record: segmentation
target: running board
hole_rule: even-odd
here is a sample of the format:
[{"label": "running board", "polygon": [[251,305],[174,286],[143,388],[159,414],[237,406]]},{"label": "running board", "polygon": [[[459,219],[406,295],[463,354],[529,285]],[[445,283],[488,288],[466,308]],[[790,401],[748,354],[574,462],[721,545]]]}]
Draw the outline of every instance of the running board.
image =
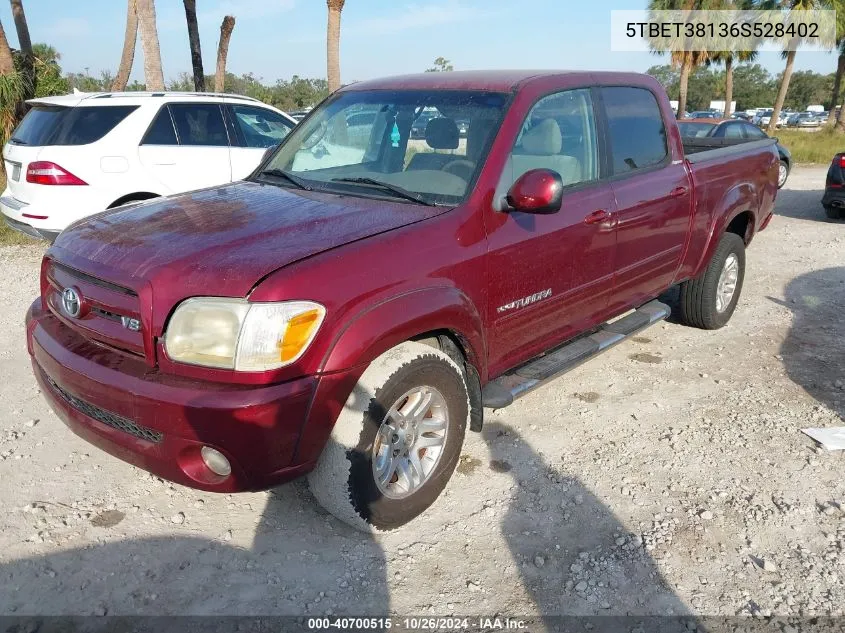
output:
[{"label": "running board", "polygon": [[600,326],[598,330],[592,334],[572,341],[488,383],[482,390],[482,403],[485,408],[499,409],[511,405],[513,401],[576,367],[653,324],[670,316],[670,307],[656,300],[644,305],[621,319]]}]

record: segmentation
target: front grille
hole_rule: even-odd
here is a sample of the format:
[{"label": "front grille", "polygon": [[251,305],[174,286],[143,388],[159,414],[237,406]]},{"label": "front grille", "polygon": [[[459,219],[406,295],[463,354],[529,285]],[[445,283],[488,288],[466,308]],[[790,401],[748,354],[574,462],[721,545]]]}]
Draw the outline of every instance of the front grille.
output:
[{"label": "front grille", "polygon": [[56,393],[77,410],[89,417],[110,427],[151,442],[158,443],[163,440],[163,433],[141,426],[126,418],[99,408],[71,394],[58,385],[54,380],[45,374],[45,378]]},{"label": "front grille", "polygon": [[63,271],[72,276],[109,290],[122,294],[130,296],[137,297],[137,293],[131,289],[109,282],[97,278],[71,267],[52,260],[51,264],[54,268]]}]

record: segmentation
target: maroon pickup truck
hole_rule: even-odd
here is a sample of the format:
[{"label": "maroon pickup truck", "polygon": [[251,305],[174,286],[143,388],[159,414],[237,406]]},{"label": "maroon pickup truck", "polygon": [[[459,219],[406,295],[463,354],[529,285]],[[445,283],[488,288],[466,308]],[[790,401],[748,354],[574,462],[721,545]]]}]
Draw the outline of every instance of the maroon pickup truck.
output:
[{"label": "maroon pickup truck", "polygon": [[[42,259],[41,296],[29,309],[26,332],[35,375],[52,407],[74,432],[110,453],[161,477],[203,490],[226,492],[263,489],[307,474],[315,497],[333,514],[362,529],[395,529],[424,511],[441,493],[456,466],[466,429],[481,430],[484,408],[500,408],[662,318],[670,311],[655,298],[679,285],[679,320],[708,330],[724,326],[736,307],[744,279],[745,247],[771,219],[777,189],[778,157],[773,139],[686,154],[667,97],[655,79],[633,73],[509,72],[433,73],[357,83],[339,91],[314,110],[245,181],[108,211],[66,229]],[[411,139],[412,125],[426,119],[424,139]]]}]

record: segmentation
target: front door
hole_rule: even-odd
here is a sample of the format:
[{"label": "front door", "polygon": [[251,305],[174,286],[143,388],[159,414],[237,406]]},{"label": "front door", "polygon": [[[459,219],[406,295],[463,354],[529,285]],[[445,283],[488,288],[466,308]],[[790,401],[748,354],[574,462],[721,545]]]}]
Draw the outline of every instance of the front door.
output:
[{"label": "front door", "polygon": [[607,305],[612,282],[615,244],[614,221],[615,206],[611,184],[600,181],[599,145],[592,94],[588,88],[557,93],[541,99],[528,114],[505,168],[504,189],[527,171],[538,168],[552,169],[563,177],[564,193],[561,211],[546,215],[493,211],[488,219],[489,310],[488,322],[493,324],[488,350],[490,373],[493,377],[589,327]]}]

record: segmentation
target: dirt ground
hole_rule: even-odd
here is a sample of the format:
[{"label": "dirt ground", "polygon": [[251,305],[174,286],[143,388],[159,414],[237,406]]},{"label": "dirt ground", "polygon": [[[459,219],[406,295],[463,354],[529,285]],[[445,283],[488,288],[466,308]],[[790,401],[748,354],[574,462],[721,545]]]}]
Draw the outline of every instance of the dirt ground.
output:
[{"label": "dirt ground", "polygon": [[729,326],[711,333],[665,322],[502,411],[487,415],[483,434],[468,433],[461,462],[445,495],[417,523],[396,532],[370,538],[349,528],[315,506],[305,485],[298,483],[267,493],[228,496],[203,493],[164,482],[94,449],[67,430],[45,404],[33,379],[25,347],[23,314],[37,292],[39,247],[5,247],[0,250],[3,279],[0,292],[0,501],[0,615],[45,614],[505,614],[845,614],[845,486],[843,453],[822,452],[799,429],[842,424],[845,406],[845,222],[827,222],[820,206],[825,167],[797,167],[779,197],[775,220],[751,245],[742,300]]}]

